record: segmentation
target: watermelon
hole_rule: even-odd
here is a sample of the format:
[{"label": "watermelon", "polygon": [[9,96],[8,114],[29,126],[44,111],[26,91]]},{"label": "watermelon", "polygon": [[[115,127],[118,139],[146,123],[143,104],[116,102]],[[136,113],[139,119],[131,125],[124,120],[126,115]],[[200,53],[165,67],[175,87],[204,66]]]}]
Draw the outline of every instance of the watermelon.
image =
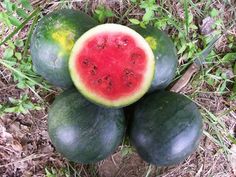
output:
[{"label": "watermelon", "polygon": [[146,40],[149,44],[152,49],[155,56],[156,63],[155,68],[155,75],[150,89],[149,92],[166,88],[172,81],[176,74],[177,67],[178,61],[176,49],[171,39],[162,31],[152,26],[147,25],[145,29],[139,26],[131,26],[132,30],[133,29],[142,35]]},{"label": "watermelon", "polygon": [[111,107],[122,107],[131,104],[141,98],[148,90],[151,84],[154,75],[155,67],[155,62],[153,53],[149,45],[141,35],[128,27],[116,24],[102,24],[104,25],[99,25],[91,29],[82,35],[76,42],[72,50],[69,62],[69,69],[73,81],[78,90],[89,100],[100,105]]},{"label": "watermelon", "polygon": [[53,144],[58,152],[60,152],[63,156],[72,161],[77,162],[88,164],[89,163],[94,163],[104,159],[109,155],[113,153],[122,140],[125,130],[126,125],[123,110],[121,109],[111,109],[103,108],[93,104],[85,99],[76,89],[72,88],[65,91],[59,96],[56,99],[53,103],[49,111],[48,120],[48,129],[49,135]]},{"label": "watermelon", "polygon": [[50,83],[56,86],[64,88],[70,88],[73,84],[68,69],[68,61],[70,54],[72,48],[76,40],[86,31],[92,27],[97,25],[97,22],[89,16],[82,12],[69,9],[65,9],[61,10],[55,11],[45,16],[40,20],[35,29],[32,35],[30,47],[32,58],[33,65],[35,72],[43,77]]},{"label": "watermelon", "polygon": [[130,140],[137,150],[138,154],[147,162],[155,165],[162,166],[174,165],[183,161],[194,152],[198,145],[202,134],[202,117],[196,105],[189,99],[182,95],[176,93],[164,91],[152,93],[137,103],[132,121],[129,130]]}]

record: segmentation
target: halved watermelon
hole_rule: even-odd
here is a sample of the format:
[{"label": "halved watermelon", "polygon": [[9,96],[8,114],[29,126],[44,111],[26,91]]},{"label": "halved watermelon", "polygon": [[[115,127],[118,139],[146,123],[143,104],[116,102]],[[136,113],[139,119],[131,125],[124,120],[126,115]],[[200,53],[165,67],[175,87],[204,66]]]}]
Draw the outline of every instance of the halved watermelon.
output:
[{"label": "halved watermelon", "polygon": [[98,104],[110,107],[122,107],[133,103],[143,96],[148,90],[151,85],[155,69],[155,63],[154,54],[148,44],[142,36],[128,27],[117,24],[102,24],[104,25],[99,25],[91,29],[85,33],[78,39],[73,48],[69,61],[69,68],[72,80],[79,91],[88,99]]}]

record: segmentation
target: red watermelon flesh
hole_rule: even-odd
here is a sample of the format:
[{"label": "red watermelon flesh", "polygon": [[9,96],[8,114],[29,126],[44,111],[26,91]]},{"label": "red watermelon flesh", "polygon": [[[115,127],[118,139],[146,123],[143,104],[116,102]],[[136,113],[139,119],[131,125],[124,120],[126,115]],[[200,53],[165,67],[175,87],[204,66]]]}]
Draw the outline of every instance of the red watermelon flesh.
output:
[{"label": "red watermelon flesh", "polygon": [[74,47],[69,62],[70,70],[72,79],[75,85],[82,94],[91,100],[100,104],[111,107],[119,107],[130,104],[138,99],[143,95],[144,95],[150,86],[153,77],[155,61],[154,60],[154,56],[149,46],[143,38],[139,34],[127,27],[115,24],[104,24],[91,29],[79,38]]},{"label": "red watermelon flesh", "polygon": [[85,45],[82,50],[77,56],[77,60],[76,69],[78,73],[81,77],[82,81],[88,89],[108,99],[112,100],[117,99],[123,95],[130,94],[136,90],[140,88],[140,85],[143,79],[143,74],[146,69],[146,56],[144,51],[136,45],[134,40],[129,36],[125,34],[119,33],[115,33],[110,35],[104,34],[89,39]]}]

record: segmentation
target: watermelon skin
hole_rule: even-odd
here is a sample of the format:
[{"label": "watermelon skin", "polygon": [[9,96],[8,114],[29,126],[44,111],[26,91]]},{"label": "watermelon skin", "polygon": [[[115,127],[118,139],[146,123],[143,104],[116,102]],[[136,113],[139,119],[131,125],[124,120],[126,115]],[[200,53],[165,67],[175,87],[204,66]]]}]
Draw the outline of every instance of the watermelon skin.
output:
[{"label": "watermelon skin", "polygon": [[199,143],[202,133],[202,120],[201,115],[196,105],[189,99],[182,95],[176,93],[170,92],[162,91],[157,93],[153,93],[149,95],[139,102],[136,106],[134,116],[130,128],[129,133],[131,141],[137,150],[138,154],[146,161],[152,164],[163,166],[173,165],[181,162],[185,160],[197,147]]},{"label": "watermelon skin", "polygon": [[84,99],[76,89],[72,88],[72,89],[67,90],[59,96],[57,97],[49,111],[48,122],[48,129],[49,135],[53,144],[58,152],[59,152],[68,159],[75,162],[85,163],[86,164],[90,163],[94,163],[104,159],[109,155],[113,153],[117,147],[121,143],[125,130],[126,124],[123,111],[122,109],[108,109],[97,106]]},{"label": "watermelon skin", "polygon": [[73,84],[69,74],[68,64],[68,60],[70,55],[71,50],[75,42],[81,35],[92,27],[96,26],[98,23],[88,15],[82,12],[69,9],[65,9],[61,10],[55,11],[45,16],[40,20],[35,29],[31,39],[30,52],[31,50],[33,66],[36,72],[43,77],[50,83],[56,86],[64,88],[70,88]]},{"label": "watermelon skin", "polygon": [[146,40],[149,44],[152,49],[155,56],[155,73],[154,78],[152,82],[151,89],[150,87],[149,92],[151,92],[155,90],[161,90],[166,88],[172,81],[176,74],[177,67],[178,61],[176,49],[171,39],[165,33],[158,29],[152,26],[148,26],[145,28],[143,28],[139,26],[131,26],[132,30],[133,29],[142,35]]}]

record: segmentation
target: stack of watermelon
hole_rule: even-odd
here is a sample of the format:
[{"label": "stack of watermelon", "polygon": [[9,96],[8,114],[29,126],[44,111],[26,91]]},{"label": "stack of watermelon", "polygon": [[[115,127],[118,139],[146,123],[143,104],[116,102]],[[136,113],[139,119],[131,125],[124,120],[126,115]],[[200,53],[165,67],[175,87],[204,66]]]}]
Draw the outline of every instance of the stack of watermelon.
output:
[{"label": "stack of watermelon", "polygon": [[53,12],[40,20],[32,36],[31,43],[32,60],[35,71],[42,76],[50,83],[66,90],[56,98],[49,111],[48,120],[48,129],[51,140],[57,151],[71,161],[83,163],[94,163],[104,159],[115,151],[124,137],[126,132],[139,155],[147,162],[158,165],[173,165],[185,160],[198,146],[202,132],[202,120],[199,111],[194,103],[184,96],[173,92],[163,91],[174,78],[177,66],[177,57],[175,48],[169,37],[161,31],[151,26],[144,28],[137,26],[128,27],[117,24],[104,24],[100,25],[93,19],[82,12],[68,9]]}]

